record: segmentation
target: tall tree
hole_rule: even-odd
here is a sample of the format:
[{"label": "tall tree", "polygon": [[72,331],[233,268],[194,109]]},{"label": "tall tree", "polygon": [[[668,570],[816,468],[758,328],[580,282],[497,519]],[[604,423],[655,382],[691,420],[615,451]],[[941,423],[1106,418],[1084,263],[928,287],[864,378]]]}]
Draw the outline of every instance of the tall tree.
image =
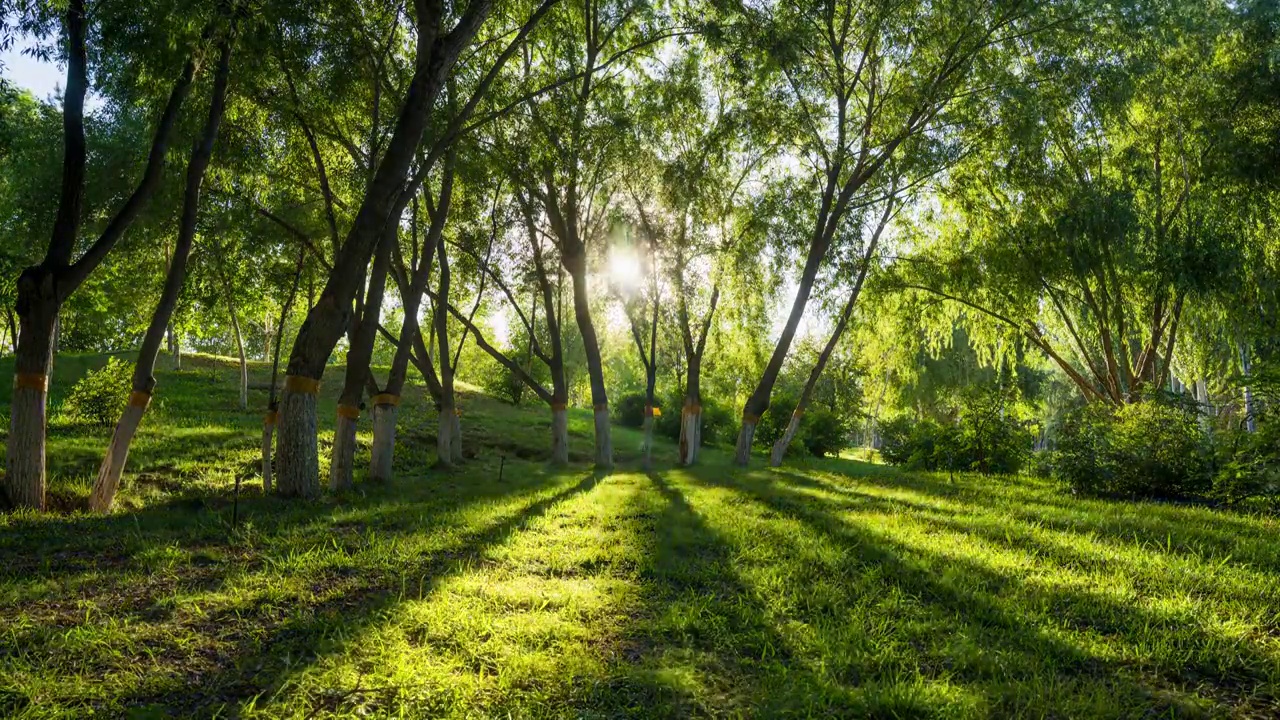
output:
[{"label": "tall tree", "polygon": [[204,41],[176,35],[176,44],[188,50],[159,117],[144,170],[136,188],[119,206],[99,235],[77,259],[73,256],[81,238],[86,175],[85,99],[89,88],[89,57],[87,42],[90,20],[85,0],[68,0],[62,22],[68,76],[63,98],[63,159],[61,189],[49,243],[42,262],[24,270],[18,280],[16,310],[19,326],[4,490],[9,505],[43,509],[45,499],[45,446],[47,390],[54,352],[55,331],[60,308],[104,260],[158,189],[172,132],[201,62]]}]

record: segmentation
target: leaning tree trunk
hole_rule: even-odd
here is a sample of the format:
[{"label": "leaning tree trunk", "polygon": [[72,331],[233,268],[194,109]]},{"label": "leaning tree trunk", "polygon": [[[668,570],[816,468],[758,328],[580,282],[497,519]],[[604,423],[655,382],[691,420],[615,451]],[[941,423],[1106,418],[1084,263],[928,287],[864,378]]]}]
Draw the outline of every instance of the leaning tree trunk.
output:
[{"label": "leaning tree trunk", "polygon": [[247,410],[248,404],[248,377],[247,358],[241,330],[233,297],[228,287],[228,307],[238,354],[239,368],[239,410]]},{"label": "leaning tree trunk", "polygon": [[399,394],[384,393],[372,397],[373,439],[370,466],[370,478],[375,481],[385,482],[390,480],[394,474],[392,468],[396,435],[396,426],[400,399]]},{"label": "leaning tree trunk", "polygon": [[109,510],[119,486],[132,441],[148,406],[156,383],[154,376],[155,364],[185,279],[186,265],[195,236],[203,179],[211,158],[225,106],[232,43],[229,38],[221,41],[219,64],[216,72],[209,113],[200,141],[193,150],[187,169],[183,206],[178,238],[161,297],[142,342],[132,379],[132,393],[116,427],[90,496],[90,509],[97,512]]},{"label": "leaning tree trunk", "polygon": [[654,405],[650,404],[645,407],[643,423],[642,460],[642,468],[647,472],[652,470],[652,455],[654,428],[655,423],[654,410]]},{"label": "leaning tree trunk", "polygon": [[357,423],[360,413],[360,404],[369,374],[392,249],[398,241],[398,218],[389,218],[381,241],[376,250],[362,315],[353,335],[354,341],[348,353],[344,385],[339,398],[330,471],[330,489],[335,492],[352,487]]},{"label": "leaning tree trunk", "polygon": [[608,401],[603,375],[603,367],[598,338],[591,315],[585,273],[585,257],[565,258],[565,265],[571,277],[575,315],[584,347],[590,383],[594,417],[595,463],[597,469],[607,471],[612,469],[613,459]]},{"label": "leaning tree trunk", "polygon": [[744,407],[741,427],[735,451],[735,464],[745,468],[748,464],[754,435],[761,416],[768,410],[772,391],[795,336],[799,324],[804,315],[819,269],[829,247],[833,230],[831,220],[824,206],[824,211],[820,213],[790,313],[770,359],[756,387]]},{"label": "leaning tree trunk", "polygon": [[552,438],[551,451],[551,465],[558,467],[564,467],[569,463],[567,405],[561,402],[554,402],[550,405],[552,414],[551,429]]}]

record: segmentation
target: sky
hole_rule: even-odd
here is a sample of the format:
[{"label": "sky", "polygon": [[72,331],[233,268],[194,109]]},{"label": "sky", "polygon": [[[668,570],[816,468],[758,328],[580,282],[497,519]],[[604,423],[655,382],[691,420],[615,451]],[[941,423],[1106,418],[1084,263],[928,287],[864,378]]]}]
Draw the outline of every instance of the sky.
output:
[{"label": "sky", "polygon": [[60,68],[54,63],[44,63],[21,52],[32,45],[31,38],[18,38],[10,49],[0,53],[0,66],[4,77],[16,85],[31,91],[37,98],[46,99],[52,98],[65,82],[65,69]]}]

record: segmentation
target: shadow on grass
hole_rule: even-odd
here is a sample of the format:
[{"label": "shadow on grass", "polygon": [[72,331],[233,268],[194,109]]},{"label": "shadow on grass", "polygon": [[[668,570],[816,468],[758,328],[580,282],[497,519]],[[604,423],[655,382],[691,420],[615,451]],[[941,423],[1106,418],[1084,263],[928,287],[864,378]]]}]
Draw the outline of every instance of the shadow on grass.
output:
[{"label": "shadow on grass", "polygon": [[[1087,683],[1105,687],[1118,706],[1197,714],[1206,696],[1226,707],[1274,707],[1274,661],[1256,647],[1226,643],[1208,631],[1122,603],[1102,593],[1039,584],[933,548],[897,541],[891,531],[871,532],[871,527],[836,515],[831,502],[789,486],[795,475],[770,474],[735,477],[700,471],[699,482],[745,495],[770,511],[798,521],[842,550],[849,575],[875,576],[901,595],[918,600],[920,618],[884,618],[908,631],[923,620],[923,627],[946,627],[953,637],[981,648],[967,660],[936,652],[920,653],[921,670],[972,686],[984,695],[997,715],[1017,714],[1038,701],[1014,689],[1016,683],[1047,685],[1058,691]],[[1126,664],[1104,659],[1066,638],[1062,630],[1087,635],[1095,633],[1129,645]],[[1184,659],[1178,665],[1144,656],[1153,637],[1173,644],[1166,655]],[[903,638],[919,648],[946,647],[945,639],[925,635]],[[1003,657],[997,676],[981,660],[982,656]],[[874,666],[861,667],[853,676],[874,676]],[[885,502],[870,498],[867,510]]]},{"label": "shadow on grass", "polygon": [[465,530],[443,548],[416,558],[396,557],[383,567],[361,568],[311,580],[322,586],[316,594],[322,600],[299,604],[280,618],[269,612],[259,617],[234,609],[208,617],[204,628],[208,633],[229,634],[232,647],[195,678],[175,678],[163,687],[119,699],[123,705],[174,714],[236,713],[234,707],[259,698],[268,698],[288,687],[291,679],[324,657],[342,653],[348,641],[384,617],[399,602],[411,595],[421,598],[431,593],[441,582],[479,561],[486,549],[502,544],[530,521],[548,512],[552,507],[594,486],[597,480],[589,474],[576,483],[523,506],[500,521],[483,528]]}]

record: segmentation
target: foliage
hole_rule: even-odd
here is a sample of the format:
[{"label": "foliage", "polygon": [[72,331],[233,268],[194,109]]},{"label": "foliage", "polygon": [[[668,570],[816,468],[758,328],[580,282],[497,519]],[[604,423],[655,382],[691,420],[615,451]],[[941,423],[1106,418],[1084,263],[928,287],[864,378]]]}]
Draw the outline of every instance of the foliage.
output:
[{"label": "foliage", "polygon": [[[644,411],[647,404],[647,399],[645,393],[629,393],[622,396],[615,405],[616,411],[615,422],[625,427],[638,428],[642,427],[644,422]],[[660,399],[655,399],[655,405],[660,408],[662,404]]]},{"label": "foliage", "polygon": [[881,429],[882,444],[881,455],[892,464],[923,470],[976,471],[984,474],[1020,472],[1031,454],[1033,437],[1025,422],[1021,421],[1009,406],[1007,394],[997,392],[970,392],[964,394],[953,407],[953,420],[944,423],[927,418],[916,422],[905,416],[886,422]]},{"label": "foliage", "polygon": [[1172,499],[1202,496],[1209,490],[1211,475],[1209,441],[1195,411],[1184,405],[1154,398],[1115,409],[1097,404],[1078,409],[1069,414],[1058,437],[1053,474],[1074,492],[1083,495]]},{"label": "foliage", "polygon": [[[704,397],[701,407],[701,438],[704,446],[713,446],[723,444],[732,440],[737,428],[732,408],[718,401]],[[672,409],[657,418],[656,433],[673,441],[679,441],[682,419],[681,413],[675,409],[683,407],[684,397],[674,393],[663,407]]]},{"label": "foliage", "polygon": [[110,427],[118,421],[131,391],[132,364],[112,355],[101,368],[90,371],[74,384],[60,407],[60,411],[67,420],[97,427]]},{"label": "foliage", "polygon": [[839,415],[825,408],[815,408],[806,412],[802,419],[800,429],[801,441],[810,454],[819,458],[837,454],[848,445],[849,427]]}]

